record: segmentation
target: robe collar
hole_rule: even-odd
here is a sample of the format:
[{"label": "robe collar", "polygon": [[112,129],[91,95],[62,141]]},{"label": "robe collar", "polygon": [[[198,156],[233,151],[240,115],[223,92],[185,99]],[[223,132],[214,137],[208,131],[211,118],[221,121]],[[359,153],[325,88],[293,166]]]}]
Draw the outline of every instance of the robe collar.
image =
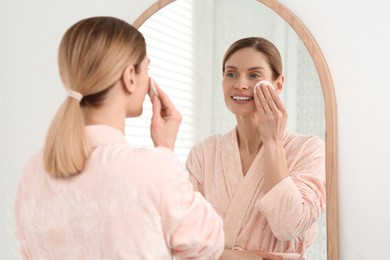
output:
[{"label": "robe collar", "polygon": [[111,144],[115,144],[126,143],[126,140],[124,134],[117,129],[107,125],[89,125],[85,127],[85,129],[86,133],[90,141],[90,143],[93,148],[99,146]]}]

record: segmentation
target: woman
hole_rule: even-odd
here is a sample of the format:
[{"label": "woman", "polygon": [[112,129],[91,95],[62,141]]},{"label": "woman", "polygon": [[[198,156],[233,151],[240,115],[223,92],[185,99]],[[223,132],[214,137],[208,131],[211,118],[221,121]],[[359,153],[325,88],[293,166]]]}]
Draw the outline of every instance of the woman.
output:
[{"label": "woman", "polygon": [[148,65],[144,38],[135,28],[123,21],[109,17],[94,17],[77,22],[64,35],[59,50],[59,65],[61,77],[68,92],[68,96],[54,118],[48,133],[44,149],[32,157],[25,168],[19,184],[16,205],[17,236],[20,241],[24,259],[158,259],[187,258],[216,259],[223,251],[223,231],[221,219],[206,200],[198,193],[194,192],[185,170],[176,160],[172,151],[180,123],[181,117],[165,93],[157,87],[158,95],[152,97],[153,111],[151,134],[156,149],[135,148],[125,143],[124,130],[125,117],[136,117],[142,113],[142,105],[149,88]]},{"label": "woman", "polygon": [[[303,259],[307,247],[311,245],[316,235],[316,222],[325,207],[325,190],[324,186],[325,170],[324,143],[318,137],[293,134],[286,130],[287,112],[278,96],[284,85],[281,57],[276,47],[265,38],[242,38],[231,45],[224,56],[223,65],[223,89],[226,106],[236,116],[237,126],[227,134],[211,136],[195,146],[190,152],[186,165],[189,172],[194,188],[202,193],[224,220],[225,240],[225,250],[221,259],[237,258],[270,259]],[[272,85],[266,83],[254,88],[257,83],[264,80],[269,81]]]}]

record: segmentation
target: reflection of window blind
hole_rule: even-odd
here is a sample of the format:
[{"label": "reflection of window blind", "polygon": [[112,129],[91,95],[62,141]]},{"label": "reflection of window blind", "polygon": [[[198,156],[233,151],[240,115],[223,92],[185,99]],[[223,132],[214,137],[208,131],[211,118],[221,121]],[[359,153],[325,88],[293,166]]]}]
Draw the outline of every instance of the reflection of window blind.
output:
[{"label": "reflection of window blind", "polygon": [[[183,119],[176,142],[175,149],[175,153],[181,162],[184,162],[190,149],[194,143],[194,104],[195,100],[194,95],[195,78],[194,73],[195,69],[194,54],[193,1],[177,1],[160,10],[144,23],[139,29],[145,37],[147,45],[147,49],[148,55],[151,61],[149,68],[149,75],[152,76],[162,89],[168,94],[170,98],[182,115]],[[148,95],[143,106],[143,113],[141,117],[126,119],[126,140],[131,144],[135,146],[140,146],[153,147],[153,143],[150,137],[150,121],[152,114],[152,108]]]}]

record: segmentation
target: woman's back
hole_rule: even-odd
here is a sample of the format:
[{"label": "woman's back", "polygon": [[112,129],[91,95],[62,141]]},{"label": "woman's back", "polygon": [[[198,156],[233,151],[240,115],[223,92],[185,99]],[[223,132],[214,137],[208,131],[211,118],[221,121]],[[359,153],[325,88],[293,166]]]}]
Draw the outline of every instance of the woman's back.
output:
[{"label": "woman's back", "polygon": [[222,221],[219,217],[198,193],[194,193],[187,175],[170,150],[166,148],[148,149],[130,147],[125,141],[124,135],[116,129],[101,125],[86,126],[86,131],[92,145],[92,152],[82,173],[70,178],[53,178],[44,171],[42,152],[31,158],[25,169],[20,182],[16,204],[17,234],[21,242],[23,254],[34,259],[171,259],[173,255],[184,257],[196,257],[204,259],[215,259],[221,252],[223,245]]}]

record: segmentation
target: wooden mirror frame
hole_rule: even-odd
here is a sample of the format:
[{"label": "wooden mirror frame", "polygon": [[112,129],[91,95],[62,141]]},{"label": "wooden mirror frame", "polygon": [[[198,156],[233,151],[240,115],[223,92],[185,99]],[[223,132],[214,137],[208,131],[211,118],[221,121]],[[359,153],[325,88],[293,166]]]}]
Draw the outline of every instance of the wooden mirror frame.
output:
[{"label": "wooden mirror frame", "polygon": [[[337,118],[337,112],[336,101],[333,82],[329,69],[324,56],[319,46],[305,25],[286,7],[277,1],[273,0],[255,0],[271,9],[288,23],[298,35],[305,45],[311,56],[318,72],[324,97],[325,113],[325,121],[326,127],[325,131],[326,157],[326,213],[327,235],[327,260],[339,260],[339,232],[338,197],[338,167]],[[138,28],[155,13],[167,5],[176,0],[158,0],[146,10],[134,21],[133,26]]]}]

